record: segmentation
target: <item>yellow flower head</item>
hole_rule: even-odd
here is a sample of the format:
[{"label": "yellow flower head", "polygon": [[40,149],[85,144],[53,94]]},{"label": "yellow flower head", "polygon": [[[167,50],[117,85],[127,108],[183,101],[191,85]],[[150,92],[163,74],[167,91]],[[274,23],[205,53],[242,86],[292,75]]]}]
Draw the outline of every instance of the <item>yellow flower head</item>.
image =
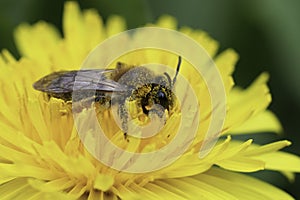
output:
[{"label": "yellow flower head", "polygon": [[[264,73],[259,76],[250,87],[244,90],[234,86],[232,75],[238,56],[233,50],[229,49],[217,55],[218,43],[209,37],[205,32],[184,27],[177,29],[176,20],[169,16],[162,16],[157,23],[146,26],[174,29],[191,38],[205,49],[207,56],[212,58],[217,68],[226,102],[223,106],[226,116],[219,131],[209,137],[205,135],[215,121],[212,114],[215,108],[211,99],[209,88],[204,77],[196,76],[197,72],[191,63],[183,56],[177,81],[188,81],[199,108],[199,113],[184,107],[192,98],[185,99],[188,89],[179,84],[180,92],[169,112],[161,113],[166,117],[163,128],[155,136],[146,138],[136,138],[129,134],[124,139],[124,134],[115,121],[117,110],[107,109],[101,104],[94,103],[89,107],[82,106],[78,111],[74,109],[75,103],[34,90],[32,84],[45,75],[62,70],[77,70],[81,67],[88,67],[96,59],[102,60],[127,43],[135,44],[144,39],[137,34],[135,38],[120,40],[120,46],[109,46],[100,58],[91,57],[86,58],[91,50],[111,36],[126,30],[126,25],[122,18],[115,16],[110,17],[105,25],[95,10],[88,10],[81,12],[76,2],[66,2],[63,20],[63,38],[54,27],[45,22],[39,22],[33,25],[23,24],[18,27],[15,33],[16,43],[22,57],[17,61],[7,50],[3,50],[0,56],[0,129],[0,199],[134,199],[289,199],[293,199],[289,194],[269,184],[237,172],[253,172],[265,169],[279,171],[292,180],[294,172],[300,172],[300,158],[278,150],[291,144],[289,141],[279,141],[261,146],[253,144],[251,139],[244,142],[230,139],[235,135],[265,131],[279,132],[283,130],[274,114],[266,109],[272,99],[267,86],[268,74]],[[178,54],[162,50],[140,49],[121,56],[105,66],[94,67],[114,68],[119,61],[129,66],[138,66],[145,63],[157,63],[174,68],[168,74],[173,79],[178,60]],[[185,135],[191,135],[189,127],[195,127],[195,134],[186,149],[176,158],[176,153],[182,150],[180,145],[170,153],[175,159],[169,164],[161,166],[168,156],[161,154],[143,161],[141,157],[127,157],[128,154],[145,154],[157,151],[171,144],[176,138],[176,133],[182,124],[186,127],[183,131]],[[143,126],[149,124],[150,117],[144,113],[136,99],[126,100],[124,105],[128,110],[133,123]],[[100,125],[108,141],[103,142],[93,129],[92,113],[96,113],[96,120]],[[156,166],[155,170],[148,170],[135,172],[129,169],[146,169],[150,166]],[[109,142],[116,147],[125,150],[120,153],[108,146]],[[161,73],[161,68],[152,67],[154,73]],[[205,145],[220,138],[215,145]],[[190,50],[189,55],[198,55]],[[175,42],[171,39],[163,42]],[[169,44],[176,46],[186,44]],[[205,155],[199,156],[203,150]]]}]

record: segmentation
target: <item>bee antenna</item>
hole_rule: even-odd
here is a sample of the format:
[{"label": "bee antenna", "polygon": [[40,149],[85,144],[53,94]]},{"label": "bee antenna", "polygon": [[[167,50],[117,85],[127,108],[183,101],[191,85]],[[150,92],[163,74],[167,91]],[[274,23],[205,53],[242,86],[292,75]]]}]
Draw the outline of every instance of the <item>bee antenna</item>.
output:
[{"label": "bee antenna", "polygon": [[172,87],[172,81],[170,75],[168,73],[164,72],[164,75],[167,77],[170,87]]},{"label": "bee antenna", "polygon": [[174,76],[172,85],[174,86],[175,82],[176,82],[177,76],[178,75],[182,60],[181,56],[178,56],[178,62],[175,76]]}]

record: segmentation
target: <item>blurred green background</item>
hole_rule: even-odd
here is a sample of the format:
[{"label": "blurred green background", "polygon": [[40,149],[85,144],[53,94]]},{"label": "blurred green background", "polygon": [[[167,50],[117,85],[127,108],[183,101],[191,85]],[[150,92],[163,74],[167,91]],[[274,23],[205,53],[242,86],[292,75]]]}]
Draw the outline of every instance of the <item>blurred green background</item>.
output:
[{"label": "blurred green background", "polygon": [[[132,0],[128,1],[120,0],[83,0],[79,2],[82,8],[96,8],[105,20],[110,14],[117,14],[122,16],[127,20],[128,28],[134,28],[149,22],[154,22],[161,14],[169,14],[176,17],[180,26],[184,25],[205,30],[214,38],[220,42],[221,50],[232,47],[239,53],[240,57],[234,76],[237,84],[244,87],[250,84],[254,78],[264,71],[268,71],[272,77],[269,83],[274,100],[269,108],[276,113],[282,122],[285,132],[284,136],[274,136],[278,139],[288,139],[293,141],[293,145],[285,150],[300,155],[300,122],[299,118],[300,108],[300,77],[300,1],[294,0],[255,0],[249,1],[227,0],[214,0],[210,1],[196,0],[181,1],[177,0]],[[61,28],[61,21],[64,1],[14,0],[0,0],[0,49],[6,48],[18,56],[13,40],[12,32],[19,23],[24,22],[34,23],[40,20],[45,20]],[[292,194],[296,199],[300,199],[300,174],[298,174],[294,183],[290,184],[281,174],[272,172],[253,173],[253,175],[271,182]],[[255,136],[255,142],[262,143],[275,140],[273,134],[267,133],[262,136]]]}]

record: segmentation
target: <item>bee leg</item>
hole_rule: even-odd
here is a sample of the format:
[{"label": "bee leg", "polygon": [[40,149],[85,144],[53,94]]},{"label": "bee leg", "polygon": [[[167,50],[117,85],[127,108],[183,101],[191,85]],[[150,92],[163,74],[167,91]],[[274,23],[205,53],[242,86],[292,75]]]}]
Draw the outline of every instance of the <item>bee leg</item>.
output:
[{"label": "bee leg", "polygon": [[146,98],[142,98],[141,102],[141,106],[144,114],[146,114],[148,117],[149,111],[146,107],[148,104],[148,99]]},{"label": "bee leg", "polygon": [[161,106],[154,105],[149,112],[149,115],[157,115],[155,116],[159,117],[159,119],[163,120],[164,124],[166,123],[166,118],[164,114],[165,114],[165,109]]},{"label": "bee leg", "polygon": [[127,136],[128,128],[128,113],[126,107],[125,109],[125,104],[120,104],[119,107],[118,112],[119,110],[119,116],[121,120],[122,124],[120,125],[123,127],[121,127],[124,133],[124,139],[128,141],[129,143],[128,134]]}]

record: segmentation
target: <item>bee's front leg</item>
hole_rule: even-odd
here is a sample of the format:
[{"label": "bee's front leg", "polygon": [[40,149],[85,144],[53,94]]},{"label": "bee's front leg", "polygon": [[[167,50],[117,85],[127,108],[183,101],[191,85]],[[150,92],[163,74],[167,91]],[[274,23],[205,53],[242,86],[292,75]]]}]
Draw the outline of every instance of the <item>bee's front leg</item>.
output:
[{"label": "bee's front leg", "polygon": [[165,124],[166,122],[165,110],[164,107],[160,106],[162,105],[154,104],[149,111],[149,114],[148,115],[150,118],[156,116]]}]

